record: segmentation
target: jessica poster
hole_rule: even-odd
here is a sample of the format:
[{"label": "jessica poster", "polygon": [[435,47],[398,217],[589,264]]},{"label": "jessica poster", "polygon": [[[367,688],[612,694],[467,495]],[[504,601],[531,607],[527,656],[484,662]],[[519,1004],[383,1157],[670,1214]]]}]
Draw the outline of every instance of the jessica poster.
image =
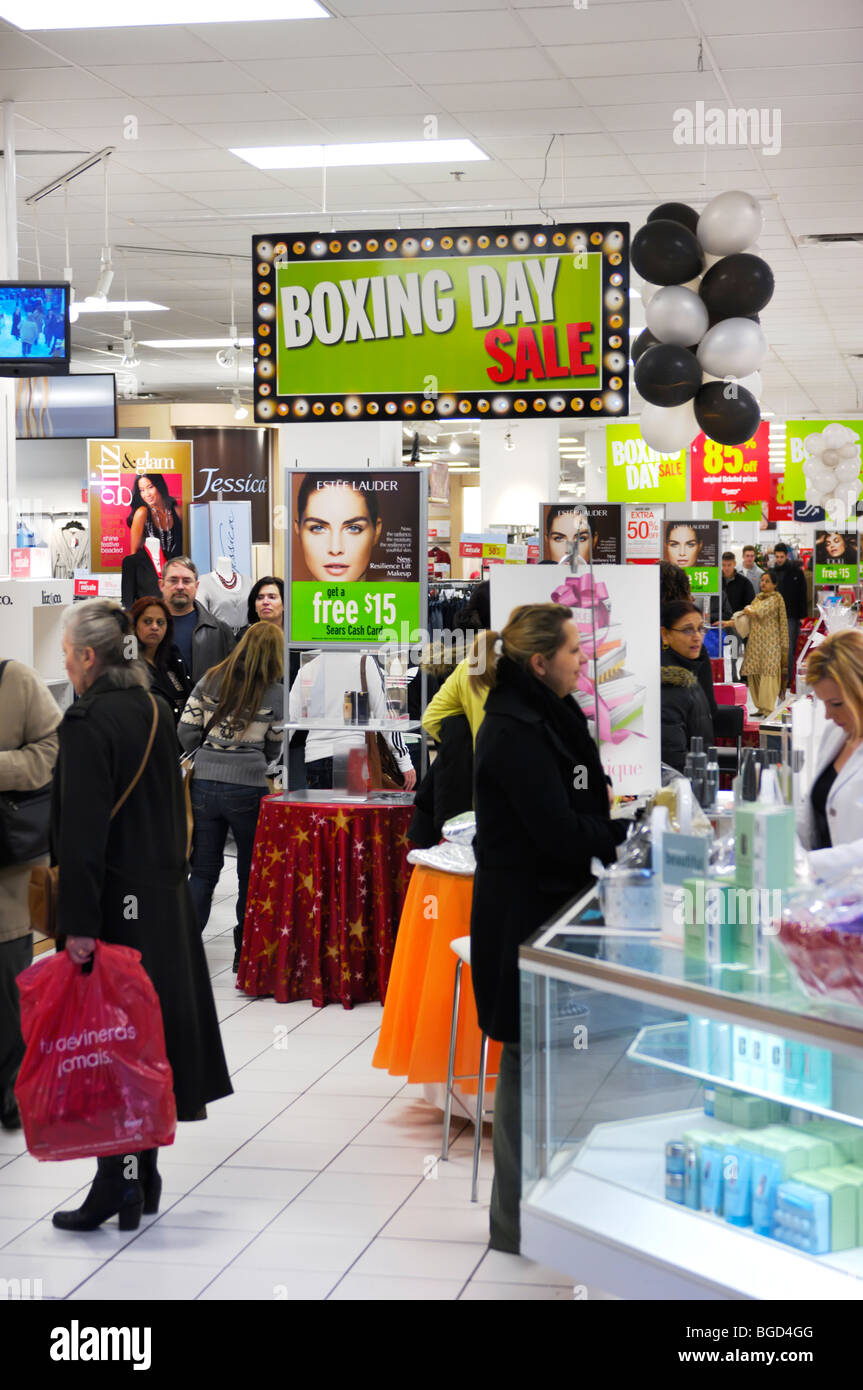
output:
[{"label": "jessica poster", "polygon": [[142,549],[153,539],[158,542],[163,562],[186,553],[189,530],[188,512],[192,491],[192,443],[185,441],[169,441],[105,439],[88,441],[89,514],[91,537],[91,565],[94,573],[119,572],[124,558]]},{"label": "jessica poster", "polygon": [[320,470],[290,473],[290,639],[297,642],[344,644],[378,644],[406,633],[406,641],[419,628],[422,561],[420,554],[422,495],[426,477],[413,470]]},{"label": "jessica poster", "polygon": [[543,561],[557,563],[564,561],[576,545],[579,558],[603,564],[619,564],[621,560],[620,534],[621,526],[621,505],[586,505],[571,503],[542,505],[540,523]]},{"label": "jessica poster", "polygon": [[605,771],[611,776],[615,795],[634,795],[655,790],[660,781],[659,584],[647,584],[638,569],[612,565],[593,575],[586,571],[574,575],[539,566],[497,567],[490,576],[492,628],[499,631],[506,623],[512,610],[520,604],[553,601],[571,606],[589,662],[575,696],[588,718],[593,736],[598,732],[600,753]]}]

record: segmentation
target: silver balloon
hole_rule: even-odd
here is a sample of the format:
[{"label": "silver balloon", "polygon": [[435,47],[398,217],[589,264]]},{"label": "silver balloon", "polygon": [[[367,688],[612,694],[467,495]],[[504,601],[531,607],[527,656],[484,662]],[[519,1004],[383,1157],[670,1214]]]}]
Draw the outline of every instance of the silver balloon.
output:
[{"label": "silver balloon", "polygon": [[733,190],[718,195],[709,202],[698,219],[697,238],[705,253],[721,256],[743,252],[757,240],[763,225],[763,217],[759,203],[750,193],[740,190]]},{"label": "silver balloon", "polygon": [[709,327],[709,316],[706,306],[698,294],[682,286],[670,285],[659,289],[647,306],[645,314],[647,327],[659,342],[687,347],[698,343]]},{"label": "silver balloon", "polygon": [[718,377],[732,376],[740,380],[757,370],[767,353],[768,345],[760,326],[748,318],[732,317],[715,324],[704,336],[698,346],[696,356],[704,371]]},{"label": "silver balloon", "polygon": [[639,421],[642,435],[649,447],[660,453],[676,454],[688,446],[700,431],[700,427],[695,417],[692,400],[674,407],[663,407],[645,403],[642,409]]}]

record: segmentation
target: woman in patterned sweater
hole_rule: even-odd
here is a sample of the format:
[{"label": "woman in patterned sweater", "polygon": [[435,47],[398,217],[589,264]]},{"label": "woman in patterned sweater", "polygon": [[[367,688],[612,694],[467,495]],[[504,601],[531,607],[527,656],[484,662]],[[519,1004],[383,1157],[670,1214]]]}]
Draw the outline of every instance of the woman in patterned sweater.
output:
[{"label": "woman in patterned sweater", "polygon": [[760,592],[742,611],[750,618],[750,630],[745,655],[739,671],[747,679],[757,715],[762,718],[769,716],[776,707],[783,689],[783,676],[788,661],[789,633],[785,604],[775,585],[771,570],[761,575]]},{"label": "woman in patterned sweater", "polygon": [[234,932],[236,970],[241,946],[250,866],[260,801],[267,792],[266,768],[281,752],[284,714],[283,661],[283,634],[277,626],[266,622],[253,625],[226,660],[209,670],[191,692],[178,729],[179,740],[186,753],[198,749],[191,792],[194,815],[194,834],[190,865],[190,889],[202,932],[208,921],[213,892],[222,870],[226,837],[230,828],[236,841],[238,883],[237,920]]}]

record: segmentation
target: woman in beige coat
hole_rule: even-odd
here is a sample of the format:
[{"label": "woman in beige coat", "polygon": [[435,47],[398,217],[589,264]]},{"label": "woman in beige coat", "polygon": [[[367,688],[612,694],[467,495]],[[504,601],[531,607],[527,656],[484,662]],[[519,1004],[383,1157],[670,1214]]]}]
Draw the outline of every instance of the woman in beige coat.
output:
[{"label": "woman in beige coat", "polygon": [[[57,729],[62,714],[45,684],[34,670],[16,661],[5,662],[0,681],[0,792],[37,790],[51,780],[58,751]],[[25,1050],[20,1029],[19,998],[15,978],[32,963],[32,937],[27,900],[31,863],[0,867],[0,1123],[8,1130],[21,1125],[12,1088]],[[47,855],[34,863],[48,863]]]},{"label": "woman in beige coat", "polygon": [[761,575],[760,590],[752,602],[742,610],[750,619],[750,630],[740,673],[746,677],[757,715],[762,718],[769,716],[776,707],[783,689],[783,676],[788,662],[789,632],[784,600],[775,585],[771,571],[767,571]]}]

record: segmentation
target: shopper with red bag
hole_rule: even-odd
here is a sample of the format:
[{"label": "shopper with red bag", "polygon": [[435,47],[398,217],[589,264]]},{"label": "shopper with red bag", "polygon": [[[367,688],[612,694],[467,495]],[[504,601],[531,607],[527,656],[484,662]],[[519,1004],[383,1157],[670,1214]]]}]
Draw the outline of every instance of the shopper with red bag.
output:
[{"label": "shopper with red bag", "polygon": [[[137,661],[128,618],[118,604],[96,598],[73,606],[65,616],[63,645],[67,672],[79,698],[66,712],[59,730],[60,747],[52,808],[52,857],[59,866],[58,943],[77,967],[90,963],[98,940],[138,950],[159,999],[179,1121],[205,1118],[205,1105],[231,1092],[205,956],[187,885],[185,806],[176,753],[176,735],[172,713],[160,696],[150,697],[147,670]],[[53,1214],[54,1225],[68,1230],[91,1230],[118,1213],[126,1229],[135,1229],[142,1214],[156,1213],[162,1184],[156,1168],[156,1148],[131,1154],[99,1157],[97,1176],[81,1208]],[[137,777],[134,786],[113,817],[111,812]],[[148,754],[155,702],[157,723]]]}]

